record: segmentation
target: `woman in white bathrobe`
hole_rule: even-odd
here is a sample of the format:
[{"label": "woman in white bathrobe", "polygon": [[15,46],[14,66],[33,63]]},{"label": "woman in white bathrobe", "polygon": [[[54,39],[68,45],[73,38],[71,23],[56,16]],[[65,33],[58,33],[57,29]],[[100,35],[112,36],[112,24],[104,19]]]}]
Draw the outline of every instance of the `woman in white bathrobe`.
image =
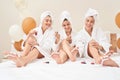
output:
[{"label": "woman in white bathrobe", "polygon": [[54,59],[55,59],[57,63],[61,64],[65,62],[69,59],[72,61],[75,61],[76,60],[76,56],[78,52],[77,48],[75,46],[73,38],[75,34],[73,31],[71,24],[72,25],[70,14],[66,11],[63,11],[61,15],[61,20],[62,30],[61,30],[58,32],[56,32],[56,36],[57,42],[56,41],[57,49],[53,54],[52,56],[53,58]]},{"label": "woman in white bathrobe", "polygon": [[118,66],[115,62],[108,57],[110,55],[106,54],[109,53],[109,49],[110,45],[107,41],[107,39],[104,33],[101,29],[101,28],[95,26],[98,15],[98,12],[95,10],[90,8],[87,12],[85,16],[85,24],[82,30],[79,32],[77,36],[78,36],[78,40],[80,39],[82,40],[80,40],[83,45],[84,45],[83,49],[84,53],[83,55],[84,57],[93,58],[95,59],[95,63],[100,64],[102,64],[106,66]]},{"label": "woman in white bathrobe", "polygon": [[42,13],[41,17],[41,21],[39,27],[36,28],[30,31],[30,33],[29,33],[25,42],[25,46],[22,54],[20,55],[22,56],[17,56],[15,55],[7,57],[9,58],[9,59],[14,61],[16,64],[16,66],[20,67],[24,66],[30,62],[36,59],[36,58],[40,58],[45,57],[45,58],[49,58],[51,57],[50,53],[51,55],[52,50],[54,50],[55,46],[54,48],[55,38],[55,33],[52,28],[51,26],[52,24],[52,16],[50,11],[45,11],[47,12]]}]

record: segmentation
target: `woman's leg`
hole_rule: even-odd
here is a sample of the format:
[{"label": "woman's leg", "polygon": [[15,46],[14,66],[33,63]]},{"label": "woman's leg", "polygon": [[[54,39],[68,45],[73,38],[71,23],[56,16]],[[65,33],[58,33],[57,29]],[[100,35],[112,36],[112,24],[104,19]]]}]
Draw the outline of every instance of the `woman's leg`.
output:
[{"label": "woman's leg", "polygon": [[34,36],[30,36],[32,37],[29,37],[25,43],[25,46],[23,51],[21,55],[21,56],[25,56],[28,55],[28,54],[33,46],[34,45],[29,44],[36,41],[35,37]]},{"label": "woman's leg", "polygon": [[52,52],[51,58],[52,57],[59,65],[61,62],[60,57],[60,53],[58,52]]},{"label": "woman's leg", "polygon": [[101,55],[99,54],[97,49],[91,46],[89,46],[88,50],[88,54],[94,58],[96,63],[98,64],[102,64],[104,66],[119,67],[117,63],[111,59],[109,58],[109,54],[105,55]]},{"label": "woman's leg", "polygon": [[30,52],[27,56],[16,57],[18,56],[13,57],[11,56],[10,56],[7,58],[15,62],[17,67],[21,67],[26,65],[36,59],[37,59],[38,55],[40,54],[38,50],[35,48],[31,51]]},{"label": "woman's leg", "polygon": [[[26,42],[25,41],[25,46],[23,52],[21,53],[20,56],[24,56],[23,57],[27,55],[28,55],[28,53],[32,50],[30,49],[34,46],[29,44],[32,42],[35,42],[37,40],[35,38],[31,36],[30,38],[29,36],[29,40],[28,38]],[[17,54],[13,53],[15,52],[8,51],[3,52],[4,55],[6,55],[6,57],[13,56],[15,57],[16,55],[18,58],[19,55]]]},{"label": "woman's leg", "polygon": [[101,57],[102,61],[101,63],[104,67],[105,66],[118,67],[120,66],[115,62],[116,60],[115,61],[111,59],[109,55],[105,55]]},{"label": "woman's leg", "polygon": [[[67,54],[71,61],[75,61],[76,60],[76,54],[72,54],[72,52],[74,52],[74,51],[72,51],[72,48],[66,40],[64,40],[62,41],[62,48]],[[72,51],[72,52],[71,51]]]},{"label": "woman's leg", "polygon": [[52,56],[52,57],[58,64],[62,64],[66,62],[68,60],[68,56],[67,55],[63,50],[58,50],[60,51],[56,53],[54,52]]},{"label": "woman's leg", "polygon": [[101,56],[99,54],[97,49],[92,46],[88,46],[88,55],[93,58],[95,59],[95,63],[100,64],[101,62]]},{"label": "woman's leg", "polygon": [[71,47],[71,53],[74,55],[72,56],[78,57],[79,55],[78,47]]}]

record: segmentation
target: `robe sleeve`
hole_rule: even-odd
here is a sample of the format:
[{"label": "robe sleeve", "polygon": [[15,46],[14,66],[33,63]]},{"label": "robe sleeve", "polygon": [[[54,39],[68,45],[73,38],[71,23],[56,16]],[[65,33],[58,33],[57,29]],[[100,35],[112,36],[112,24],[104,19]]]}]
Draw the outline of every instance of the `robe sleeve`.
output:
[{"label": "robe sleeve", "polygon": [[77,48],[78,46],[78,49],[80,57],[82,57],[85,51],[85,44],[84,40],[80,35],[82,34],[78,33],[74,38],[74,43]]},{"label": "robe sleeve", "polygon": [[108,41],[107,37],[104,32],[103,32],[101,28],[100,27],[98,32],[99,34],[99,43],[104,49],[106,53],[108,52],[110,47],[110,43]]},{"label": "robe sleeve", "polygon": [[[55,44],[55,40],[57,39],[55,38],[55,32],[53,30],[50,37],[50,46],[51,46],[51,50],[52,52],[54,51],[54,52],[56,52],[59,46],[59,43],[58,44]],[[61,42],[59,41],[59,42]]]}]

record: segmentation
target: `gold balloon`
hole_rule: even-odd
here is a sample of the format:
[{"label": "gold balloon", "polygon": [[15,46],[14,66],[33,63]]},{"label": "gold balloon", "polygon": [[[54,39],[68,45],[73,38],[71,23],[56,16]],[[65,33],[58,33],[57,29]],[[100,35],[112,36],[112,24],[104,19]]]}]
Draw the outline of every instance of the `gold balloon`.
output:
[{"label": "gold balloon", "polygon": [[120,28],[120,11],[116,16],[115,21],[117,26]]},{"label": "gold balloon", "polygon": [[21,40],[17,42],[14,42],[14,48],[18,51],[22,51],[22,44],[23,40]]},{"label": "gold balloon", "polygon": [[120,37],[117,41],[117,45],[120,50]]},{"label": "gold balloon", "polygon": [[22,26],[24,33],[28,34],[30,30],[31,30],[36,27],[36,22],[32,17],[28,17],[24,19],[22,25]]}]

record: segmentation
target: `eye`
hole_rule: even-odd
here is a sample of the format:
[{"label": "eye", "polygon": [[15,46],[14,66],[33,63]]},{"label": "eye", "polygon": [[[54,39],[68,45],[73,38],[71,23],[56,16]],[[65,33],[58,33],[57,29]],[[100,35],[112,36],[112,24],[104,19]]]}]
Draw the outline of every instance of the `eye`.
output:
[{"label": "eye", "polygon": [[94,23],[94,20],[91,20],[91,23]]},{"label": "eye", "polygon": [[52,20],[46,19],[45,22],[50,22],[51,24]]},{"label": "eye", "polygon": [[44,20],[47,22],[48,22],[48,19]]},{"label": "eye", "polygon": [[71,23],[67,23],[67,26],[71,25],[69,24]]},{"label": "eye", "polygon": [[49,20],[51,24],[52,22],[51,18],[50,20]]},{"label": "eye", "polygon": [[64,27],[67,25],[63,24],[63,28]]},{"label": "eye", "polygon": [[87,19],[86,22],[89,22],[89,19]]}]

